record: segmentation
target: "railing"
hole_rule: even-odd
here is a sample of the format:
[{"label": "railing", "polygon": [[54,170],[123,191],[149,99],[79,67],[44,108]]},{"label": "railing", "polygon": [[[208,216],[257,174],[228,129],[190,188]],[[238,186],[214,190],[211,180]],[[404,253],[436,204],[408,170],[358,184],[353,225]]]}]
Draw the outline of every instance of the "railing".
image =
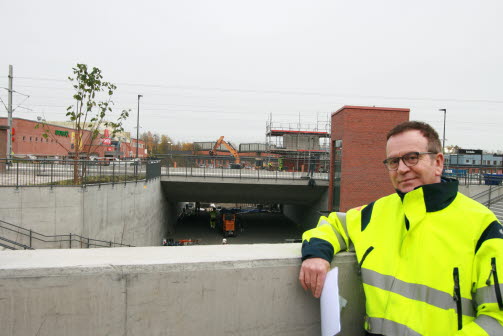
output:
[{"label": "railing", "polygon": [[494,187],[490,185],[489,189],[483,191],[471,197],[473,199],[480,202],[488,207],[490,207],[492,203],[493,204],[502,200],[503,198],[503,194],[500,192],[503,190],[503,186],[498,186]]},{"label": "railing", "polygon": [[183,167],[175,168],[167,166],[161,168],[161,176],[203,177],[204,178],[208,177],[219,178],[255,179],[259,180],[262,179],[287,180],[307,180],[311,179],[318,180],[328,180],[328,173],[291,172],[262,170],[244,169],[214,168],[205,168]]},{"label": "railing", "polygon": [[[34,231],[30,229],[28,229],[0,220],[0,228],[16,234],[22,235],[29,243],[24,244],[10,240],[4,237],[0,237],[0,240],[5,241],[25,249],[34,249],[33,246],[34,241],[44,243],[59,244],[61,249],[62,243],[67,243],[67,248],[79,248],[102,247],[133,247],[133,245],[118,243],[117,242],[100,240],[81,236],[76,234],[50,235],[45,235]],[[13,246],[7,247],[2,244],[2,246],[11,249],[17,249]]]},{"label": "railing", "polygon": [[133,182],[146,179],[146,175],[148,162],[132,161],[104,161],[74,160],[23,160],[17,159],[9,162],[7,159],[0,159],[0,186],[61,186],[72,186],[77,185],[82,186],[94,184],[111,184]]},{"label": "railing", "polygon": [[[0,246],[5,248],[7,249],[14,250],[21,249],[21,248],[26,250],[27,249],[34,249],[24,244],[21,244],[12,240],[8,239],[4,237],[0,237]],[[15,248],[18,247],[20,248]]]},{"label": "railing", "polygon": [[497,175],[493,176],[491,174],[483,173],[474,173],[464,172],[462,173],[444,173],[443,176],[456,179],[458,180],[460,184],[465,185],[496,185],[501,183],[501,179]]}]

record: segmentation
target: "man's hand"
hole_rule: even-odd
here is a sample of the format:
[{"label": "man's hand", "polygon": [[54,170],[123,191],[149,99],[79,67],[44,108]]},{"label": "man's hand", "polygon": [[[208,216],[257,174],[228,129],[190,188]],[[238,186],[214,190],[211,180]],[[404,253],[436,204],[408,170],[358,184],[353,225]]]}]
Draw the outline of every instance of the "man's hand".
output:
[{"label": "man's hand", "polygon": [[326,275],[330,268],[330,263],[324,259],[320,258],[311,258],[306,260],[302,263],[299,276],[299,280],[305,291],[310,289],[314,297],[319,298],[321,294],[325,279]]}]

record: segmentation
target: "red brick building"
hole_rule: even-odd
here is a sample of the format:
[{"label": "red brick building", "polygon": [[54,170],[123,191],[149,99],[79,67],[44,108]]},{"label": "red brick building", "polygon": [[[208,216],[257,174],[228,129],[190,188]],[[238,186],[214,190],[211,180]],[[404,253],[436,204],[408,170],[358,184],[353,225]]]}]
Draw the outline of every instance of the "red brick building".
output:
[{"label": "red brick building", "polygon": [[[331,187],[333,199],[329,200],[329,209],[345,212],[354,207],[366,204],[376,199],[395,192],[389,180],[388,173],[382,162],[386,157],[386,133],[398,124],[409,120],[410,109],[351,106],[345,106],[332,114],[331,131],[331,153],[335,160],[330,161],[336,164],[331,164]],[[341,177],[334,182],[334,177]]]},{"label": "red brick building", "polygon": [[[52,158],[56,157],[63,158],[71,156],[75,153],[75,143],[76,131],[72,128],[59,125],[46,124],[42,127],[41,123],[37,121],[18,118],[13,118],[12,123],[12,152],[15,157],[25,157],[29,155],[33,155],[37,157],[43,157]],[[85,153],[89,152],[92,156],[115,158],[127,158],[136,156],[136,139],[124,141],[120,141],[112,139],[108,142],[103,140],[106,138],[104,134],[100,134],[97,139],[90,143],[91,135],[90,131],[84,130],[83,135],[81,152]],[[0,134],[0,144],[2,148],[0,157],[5,157],[5,152],[7,132],[3,130]],[[148,156],[143,141],[139,141],[138,157],[142,158]],[[8,123],[6,117],[0,118],[0,126],[6,126]],[[45,130],[48,130],[48,137],[44,137]],[[36,125],[40,125],[37,129]]]}]

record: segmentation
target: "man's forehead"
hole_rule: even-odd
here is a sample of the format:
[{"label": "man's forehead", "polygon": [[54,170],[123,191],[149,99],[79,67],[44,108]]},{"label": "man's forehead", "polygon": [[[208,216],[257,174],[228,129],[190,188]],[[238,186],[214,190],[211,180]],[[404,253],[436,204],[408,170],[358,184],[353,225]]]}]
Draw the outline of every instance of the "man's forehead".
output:
[{"label": "man's forehead", "polygon": [[386,152],[387,156],[395,156],[402,155],[406,153],[415,151],[422,152],[428,150],[428,142],[427,138],[423,136],[421,132],[417,130],[409,130],[404,132],[394,135],[388,139],[386,147]]}]

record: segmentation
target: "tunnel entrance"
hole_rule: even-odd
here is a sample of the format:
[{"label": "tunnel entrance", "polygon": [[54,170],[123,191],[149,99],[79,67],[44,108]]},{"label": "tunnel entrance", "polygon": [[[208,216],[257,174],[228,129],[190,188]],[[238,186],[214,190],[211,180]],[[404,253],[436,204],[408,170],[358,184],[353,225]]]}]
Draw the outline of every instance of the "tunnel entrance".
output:
[{"label": "tunnel entrance", "polygon": [[[207,203],[198,204],[194,203],[185,203],[184,207],[188,209],[178,219],[174,229],[174,233],[167,237],[170,243],[212,245],[222,243],[225,237],[227,244],[283,243],[300,240],[303,230],[283,214],[279,205]],[[228,214],[235,214],[235,234],[227,235],[224,228],[224,220]],[[212,208],[216,208],[216,226],[212,229],[210,221]]]}]

